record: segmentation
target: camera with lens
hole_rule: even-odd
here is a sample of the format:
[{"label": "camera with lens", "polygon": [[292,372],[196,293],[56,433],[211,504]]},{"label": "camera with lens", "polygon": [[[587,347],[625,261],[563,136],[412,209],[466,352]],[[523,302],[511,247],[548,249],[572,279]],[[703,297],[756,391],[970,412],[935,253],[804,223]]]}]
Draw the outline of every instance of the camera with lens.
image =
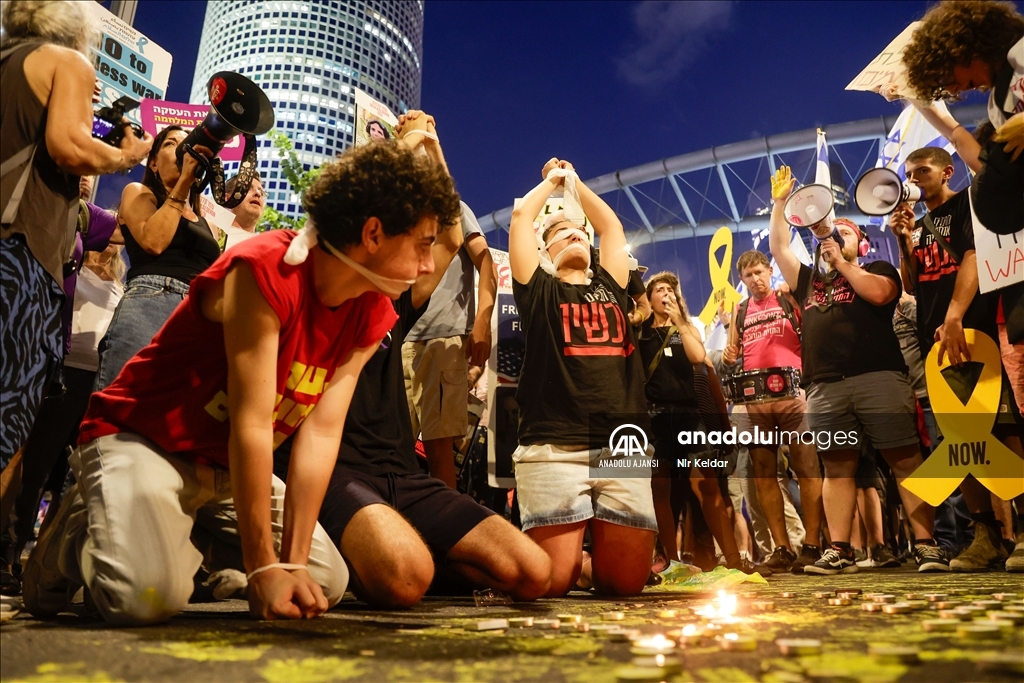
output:
[{"label": "camera with lens", "polygon": [[125,135],[124,126],[130,126],[136,137],[143,138],[144,130],[138,125],[123,121],[125,114],[139,106],[139,102],[126,95],[113,102],[110,107],[104,107],[94,112],[92,136],[114,147],[119,147]]}]

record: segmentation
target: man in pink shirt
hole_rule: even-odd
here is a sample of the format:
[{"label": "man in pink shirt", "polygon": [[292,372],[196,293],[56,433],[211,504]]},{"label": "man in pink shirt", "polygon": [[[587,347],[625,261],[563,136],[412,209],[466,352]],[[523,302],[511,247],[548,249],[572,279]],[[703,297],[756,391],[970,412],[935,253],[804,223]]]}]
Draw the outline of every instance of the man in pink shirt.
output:
[{"label": "man in pink shirt", "polygon": [[[737,271],[751,296],[738,306],[730,343],[723,352],[723,362],[734,366],[741,360],[743,372],[773,368],[802,368],[798,309],[785,298],[788,294],[774,291],[770,286],[772,269],[767,256],[753,249],[741,255],[737,262]],[[750,444],[758,500],[765,513],[776,548],[764,564],[776,572],[792,570],[800,574],[806,564],[812,564],[821,557],[819,538],[823,514],[820,466],[814,445],[793,440],[789,444],[791,465],[797,476],[801,494],[806,536],[799,556],[793,551],[786,528],[782,496],[777,479],[778,443],[770,446]],[[759,428],[762,432],[787,431],[803,432],[808,431],[804,393],[800,391],[798,396],[761,403],[751,403],[746,406],[749,422],[747,429]]]}]

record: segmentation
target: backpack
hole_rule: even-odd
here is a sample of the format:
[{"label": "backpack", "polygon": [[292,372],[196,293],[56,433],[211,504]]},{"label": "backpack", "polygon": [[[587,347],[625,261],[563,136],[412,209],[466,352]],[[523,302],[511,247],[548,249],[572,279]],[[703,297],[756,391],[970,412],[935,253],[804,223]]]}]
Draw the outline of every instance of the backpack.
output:
[{"label": "backpack", "polygon": [[[786,296],[776,292],[777,299],[783,312],[784,317],[789,321],[797,335],[799,339],[802,334],[801,322],[792,305]],[[749,296],[739,304],[737,312],[735,324],[737,325],[737,338],[742,342],[743,334],[743,327],[750,300]]]}]

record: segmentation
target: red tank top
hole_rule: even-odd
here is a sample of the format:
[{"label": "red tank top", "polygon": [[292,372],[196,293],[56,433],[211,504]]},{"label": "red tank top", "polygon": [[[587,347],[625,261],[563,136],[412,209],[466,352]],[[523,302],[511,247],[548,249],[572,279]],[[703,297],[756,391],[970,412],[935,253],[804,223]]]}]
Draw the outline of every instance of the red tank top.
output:
[{"label": "red tank top", "polygon": [[276,374],[276,407],[273,426],[275,447],[294,432],[313,409],[340,364],[353,348],[377,345],[397,319],[391,300],[378,293],[366,293],[333,309],[321,304],[314,290],[314,258],[294,267],[284,263],[283,256],[296,232],[281,230],[259,235],[228,250],[212,266],[193,280],[190,292],[149,344],[133,357],[110,386],[92,396],[80,432],[79,443],[86,443],[102,436],[128,431],[150,439],[163,450],[228,466],[227,362],[222,324],[208,320],[200,310],[201,297],[237,263],[244,262],[251,269],[261,292],[281,321]]}]

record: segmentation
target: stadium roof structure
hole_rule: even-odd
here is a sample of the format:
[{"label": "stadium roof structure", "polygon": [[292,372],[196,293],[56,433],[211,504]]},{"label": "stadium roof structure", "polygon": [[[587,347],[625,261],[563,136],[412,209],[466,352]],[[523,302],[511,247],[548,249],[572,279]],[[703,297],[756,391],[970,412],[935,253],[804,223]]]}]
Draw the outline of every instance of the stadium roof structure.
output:
[{"label": "stadium roof structure", "polygon": [[[800,184],[814,182],[816,163],[816,128],[746,140],[672,157],[607,174],[584,182],[615,209],[633,245],[711,235],[724,224],[735,232],[759,232],[767,228],[771,204],[770,179],[780,165],[789,165]],[[853,202],[851,190],[862,173],[875,166],[881,149],[898,117],[898,112],[892,115],[823,127],[827,140],[833,188],[837,195],[836,215],[848,217],[863,226],[871,218],[859,212]],[[478,217],[483,231],[508,230],[512,206]],[[977,121],[987,118],[984,105],[950,107],[954,117],[971,129]],[[968,175],[962,161],[955,157],[958,168],[955,178],[959,185],[966,185]]]}]

